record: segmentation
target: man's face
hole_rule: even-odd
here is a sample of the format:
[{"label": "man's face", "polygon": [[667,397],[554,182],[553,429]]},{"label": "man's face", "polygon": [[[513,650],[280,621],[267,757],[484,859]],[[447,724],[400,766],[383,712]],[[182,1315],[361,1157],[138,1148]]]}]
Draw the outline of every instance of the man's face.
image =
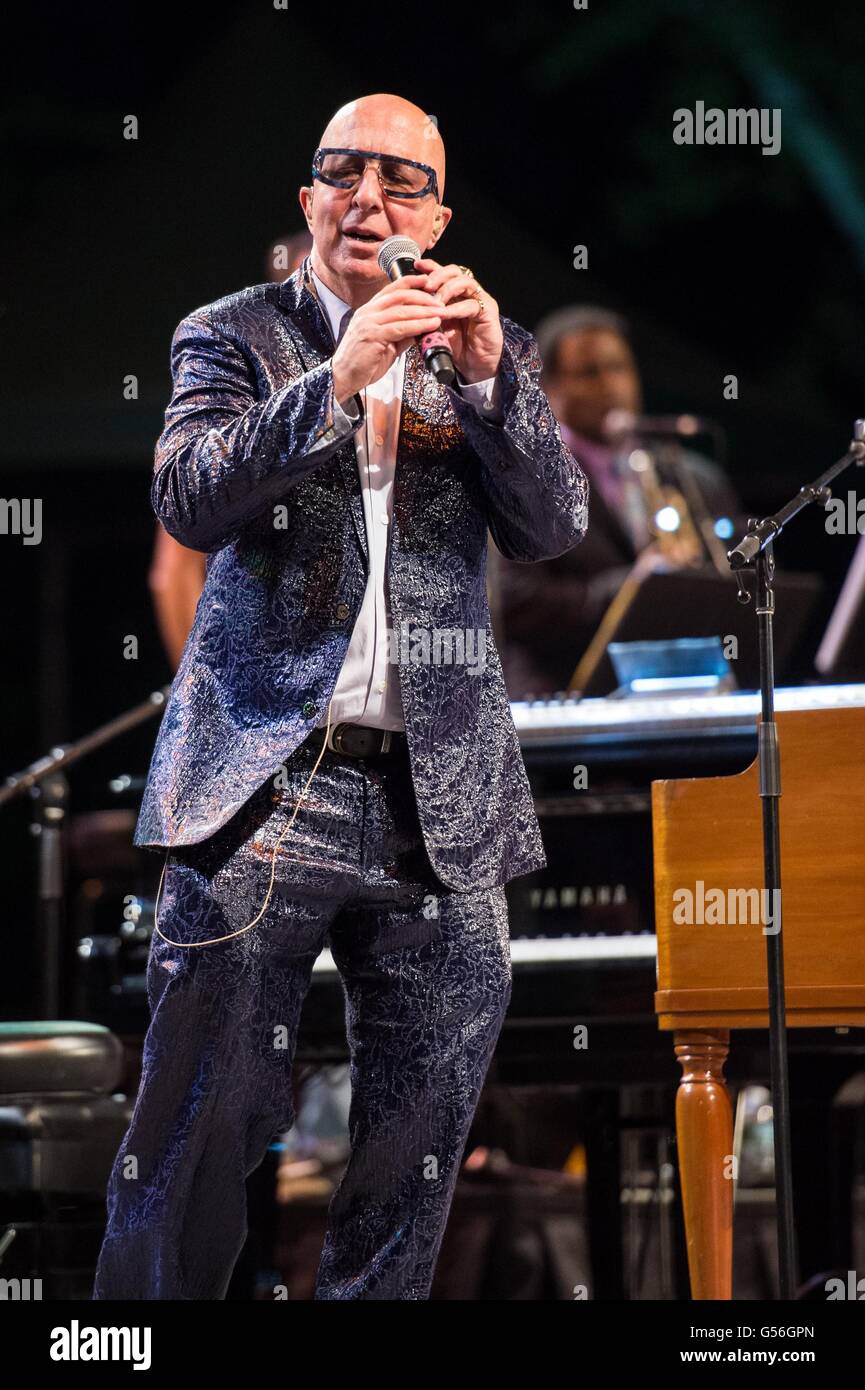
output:
[{"label": "man's face", "polygon": [[608,411],[619,409],[641,413],[641,386],[636,362],[628,345],[616,332],[606,329],[593,329],[565,335],[559,339],[555,369],[544,381],[544,388],[557,419],[587,437],[599,441],[604,439],[603,423]]},{"label": "man's face", "polygon": [[[432,192],[421,198],[395,198],[386,196],[379,181],[376,162],[368,163],[355,189],[340,189],[315,178],[310,188],[300,189],[300,200],[314,239],[312,267],[336,294],[355,307],[365,302],[388,282],[376,259],[383,240],[397,233],[414,239],[422,255],[435,244],[450,219],[451,210],[437,203]],[[436,170],[440,191],[443,185],[443,158],[440,138],[434,126],[406,111],[376,101],[357,104],[358,109],[326,130],[321,142],[323,146],[370,150],[427,164]],[[374,236],[372,242],[353,239],[349,232],[360,231]]]}]

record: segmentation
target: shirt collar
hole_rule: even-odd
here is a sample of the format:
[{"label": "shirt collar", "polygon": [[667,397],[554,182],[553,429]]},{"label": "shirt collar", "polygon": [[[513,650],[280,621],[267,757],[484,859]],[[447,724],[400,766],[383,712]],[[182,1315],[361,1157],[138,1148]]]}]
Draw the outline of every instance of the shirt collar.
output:
[{"label": "shirt collar", "polygon": [[345,313],[351,306],[339,298],[320,278],[310,264],[310,273],[315,285],[322,303],[327,313],[334,340],[337,341],[342,320]]}]

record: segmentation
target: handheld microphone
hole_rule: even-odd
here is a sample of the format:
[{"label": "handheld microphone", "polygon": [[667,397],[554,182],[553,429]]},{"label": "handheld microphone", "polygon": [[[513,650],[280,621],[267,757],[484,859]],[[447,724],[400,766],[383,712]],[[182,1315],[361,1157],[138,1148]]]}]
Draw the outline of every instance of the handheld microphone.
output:
[{"label": "handheld microphone", "polygon": [[[390,280],[416,274],[413,260],[422,258],[420,249],[412,239],[395,234],[384,241],[378,252],[378,264]],[[456,378],[456,371],[447,339],[440,329],[420,336],[416,339],[425,364],[438,382],[443,385],[452,385]]]}]

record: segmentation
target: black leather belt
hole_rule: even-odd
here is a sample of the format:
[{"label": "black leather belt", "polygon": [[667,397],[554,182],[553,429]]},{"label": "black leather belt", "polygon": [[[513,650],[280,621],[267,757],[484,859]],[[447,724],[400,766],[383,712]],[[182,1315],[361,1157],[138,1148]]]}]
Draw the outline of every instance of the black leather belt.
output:
[{"label": "black leather belt", "polygon": [[[328,745],[331,750],[345,756],[361,758],[391,755],[405,751],[407,746],[404,732],[386,730],[348,723],[338,723],[331,726]],[[315,728],[308,737],[308,742],[320,749],[325,737],[325,728]]]}]

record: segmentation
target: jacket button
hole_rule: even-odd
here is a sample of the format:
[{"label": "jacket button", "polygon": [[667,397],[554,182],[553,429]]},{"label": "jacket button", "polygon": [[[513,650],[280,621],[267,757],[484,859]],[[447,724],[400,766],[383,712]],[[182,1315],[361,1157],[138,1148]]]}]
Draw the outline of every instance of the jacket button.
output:
[{"label": "jacket button", "polygon": [[338,620],[343,621],[348,618],[350,611],[349,607],[346,603],[342,602],[337,605],[336,614]]},{"label": "jacket button", "polygon": [[302,713],[305,718],[310,718],[316,713],[316,706],[314,701],[310,700],[306,700],[302,707]]}]

